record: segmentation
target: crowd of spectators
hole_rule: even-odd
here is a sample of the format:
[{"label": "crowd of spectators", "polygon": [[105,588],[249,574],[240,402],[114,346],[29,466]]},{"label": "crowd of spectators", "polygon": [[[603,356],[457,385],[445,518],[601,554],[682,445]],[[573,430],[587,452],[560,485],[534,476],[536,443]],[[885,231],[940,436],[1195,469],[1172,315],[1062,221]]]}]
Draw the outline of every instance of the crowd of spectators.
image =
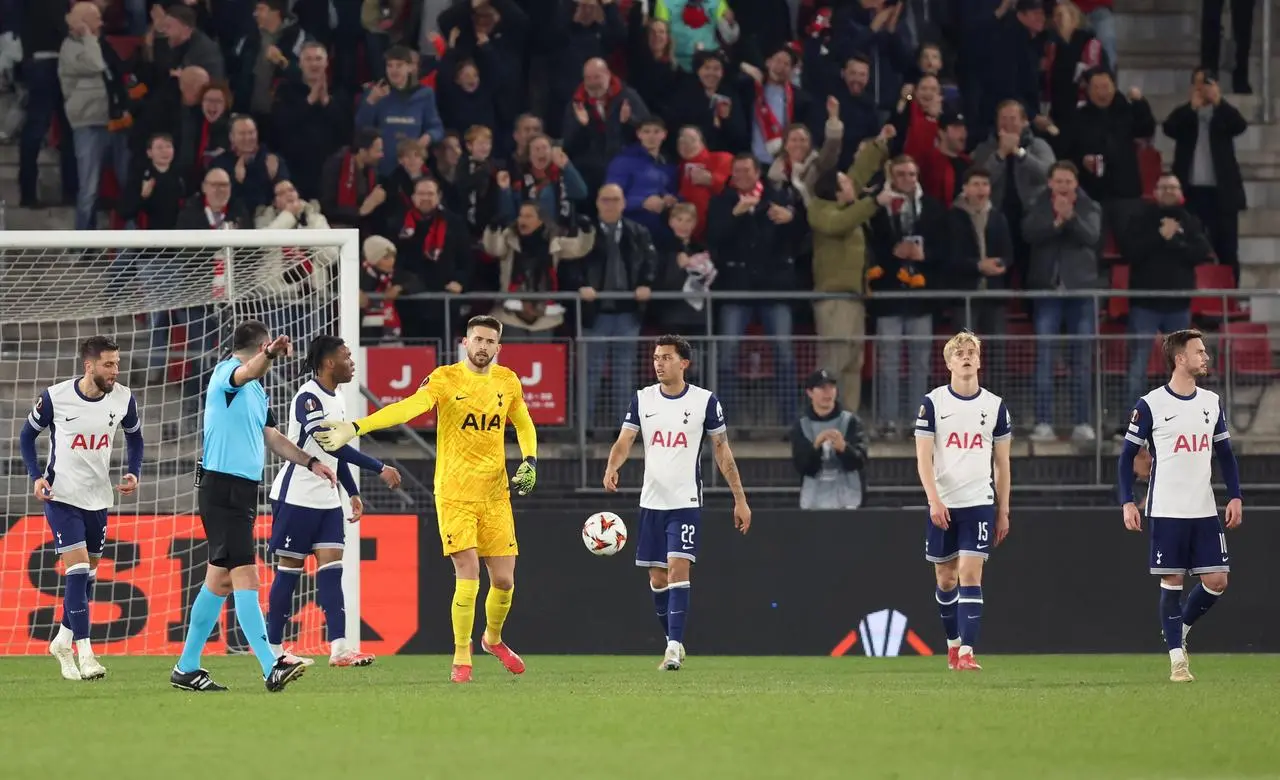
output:
[{"label": "crowd of spectators", "polygon": [[[441,338],[446,317],[496,309],[513,340],[582,335],[616,339],[590,350],[590,377],[614,389],[592,388],[587,404],[613,420],[636,382],[636,339],[644,327],[706,336],[701,290],[757,293],[714,306],[722,395],[737,393],[738,339],[754,324],[774,340],[777,384],[798,388],[791,336],[810,321],[821,340],[818,363],[838,385],[843,409],[862,410],[863,336],[878,334],[874,435],[907,433],[931,373],[932,335],[940,319],[996,337],[1006,332],[1010,303],[987,298],[954,310],[937,296],[885,297],[883,291],[1082,290],[1110,286],[1102,259],[1109,234],[1131,267],[1134,288],[1192,289],[1195,264],[1213,259],[1238,270],[1236,222],[1246,202],[1232,142],[1247,126],[1207,67],[1196,72],[1187,101],[1163,122],[1178,151],[1158,190],[1144,185],[1136,145],[1158,132],[1157,119],[1139,90],[1119,91],[1112,0],[817,0],[122,0],[4,0],[19,15],[28,115],[20,152],[23,206],[37,205],[36,156],[55,116],[62,127],[62,188],[80,229],[94,228],[106,208],[118,224],[144,229],[359,228],[364,245],[363,333],[367,340]],[[1100,320],[1090,297],[1039,300],[1029,314],[1037,334],[1091,334]],[[1055,437],[1052,343],[1037,355],[1036,437]],[[1135,336],[1175,325],[1188,303],[1165,298],[1134,309]],[[518,292],[519,301],[423,302],[414,293]],[[1074,391],[1074,437],[1092,439],[1090,387]],[[581,335],[563,304],[542,295],[577,290],[584,307]],[[770,292],[863,293],[863,299],[776,300]],[[797,419],[796,393],[778,393],[780,421]],[[98,184],[109,167],[119,184],[106,202]],[[687,291],[687,300],[649,300],[654,291]],[[1083,381],[1088,353],[1080,348],[1070,360]],[[142,36],[135,47],[108,38],[113,32]],[[1248,91],[1247,72],[1233,74],[1237,91]]]}]

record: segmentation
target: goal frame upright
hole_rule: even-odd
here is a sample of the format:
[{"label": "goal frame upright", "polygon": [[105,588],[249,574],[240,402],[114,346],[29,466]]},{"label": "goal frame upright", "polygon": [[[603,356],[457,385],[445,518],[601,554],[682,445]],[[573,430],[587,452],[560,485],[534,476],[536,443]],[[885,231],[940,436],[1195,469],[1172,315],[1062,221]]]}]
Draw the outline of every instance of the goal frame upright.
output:
[{"label": "goal frame upright", "polygon": [[[234,302],[236,278],[235,269],[235,249],[262,250],[296,248],[336,249],[338,253],[334,275],[338,286],[338,335],[350,348],[357,368],[353,380],[341,388],[348,415],[353,419],[364,416],[369,410],[361,389],[366,383],[365,350],[360,345],[359,277],[361,264],[361,244],[358,231],[353,229],[294,230],[263,229],[259,230],[230,230],[80,231],[64,230],[0,231],[0,269],[9,264],[8,252],[65,250],[69,253],[81,250],[124,251],[191,249],[207,249],[228,254],[226,296]],[[345,523],[345,537],[343,586],[345,598],[347,645],[359,649],[361,620],[360,597],[360,536],[358,523]],[[9,319],[0,311],[0,322],[40,322],[42,318],[19,315]],[[301,359],[307,348],[306,344],[295,345],[294,359]],[[359,485],[359,469],[352,469],[352,475]],[[358,437],[350,445],[358,448]],[[86,311],[85,318],[95,316]],[[148,307],[140,304],[139,312]]]}]

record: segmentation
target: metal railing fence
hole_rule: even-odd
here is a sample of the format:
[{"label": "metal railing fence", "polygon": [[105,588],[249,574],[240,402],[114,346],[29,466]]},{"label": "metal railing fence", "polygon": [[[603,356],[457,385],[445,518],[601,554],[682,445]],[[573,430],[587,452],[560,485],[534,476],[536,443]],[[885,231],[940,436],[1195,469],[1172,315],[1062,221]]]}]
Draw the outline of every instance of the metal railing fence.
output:
[{"label": "metal railing fence", "polygon": [[[1202,327],[1215,366],[1203,384],[1220,395],[1235,431],[1262,437],[1275,434],[1260,416],[1264,395],[1278,375],[1269,331],[1249,319],[1273,312],[1280,318],[1280,290],[1084,291],[925,291],[860,298],[841,294],[762,292],[712,292],[697,296],[676,292],[655,292],[639,306],[633,294],[600,292],[592,302],[573,292],[539,295],[564,307],[564,325],[540,334],[522,334],[521,343],[563,343],[563,423],[545,426],[578,445],[581,487],[596,486],[595,466],[613,436],[636,388],[654,382],[650,356],[655,334],[682,331],[695,347],[689,378],[720,396],[734,436],[785,452],[784,435],[805,407],[804,378],[816,368],[826,368],[840,379],[842,399],[854,399],[873,441],[892,453],[895,441],[906,446],[923,393],[948,381],[941,348],[952,334],[982,319],[981,308],[1004,304],[1012,314],[995,319],[1005,332],[983,333],[982,385],[1005,398],[1013,416],[1020,455],[1091,456],[1093,485],[1107,484],[1118,432],[1138,397],[1164,381],[1168,373],[1154,332],[1135,332],[1133,312],[1161,311],[1165,326],[1179,318],[1167,312],[1189,311]],[[418,295],[424,306],[443,306],[440,361],[452,360],[449,346],[462,336],[466,316],[491,312],[498,302],[521,296],[474,293]],[[866,310],[865,333],[833,333],[820,322],[812,329],[814,302],[847,300]],[[627,312],[625,326],[597,327],[602,303]],[[719,476],[710,461],[703,467],[709,486],[715,487]],[[674,325],[671,311],[688,308]],[[902,310],[889,322],[885,311]]]}]

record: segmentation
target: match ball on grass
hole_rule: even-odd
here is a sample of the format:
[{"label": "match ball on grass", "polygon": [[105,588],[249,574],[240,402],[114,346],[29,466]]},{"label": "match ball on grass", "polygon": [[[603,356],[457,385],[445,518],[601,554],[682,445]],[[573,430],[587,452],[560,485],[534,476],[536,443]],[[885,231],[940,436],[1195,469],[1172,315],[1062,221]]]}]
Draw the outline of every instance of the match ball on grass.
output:
[{"label": "match ball on grass", "polygon": [[627,539],[627,529],[623,520],[616,514],[609,512],[602,512],[590,516],[583,525],[582,536],[584,544],[591,553],[598,556],[611,556],[624,549]]}]

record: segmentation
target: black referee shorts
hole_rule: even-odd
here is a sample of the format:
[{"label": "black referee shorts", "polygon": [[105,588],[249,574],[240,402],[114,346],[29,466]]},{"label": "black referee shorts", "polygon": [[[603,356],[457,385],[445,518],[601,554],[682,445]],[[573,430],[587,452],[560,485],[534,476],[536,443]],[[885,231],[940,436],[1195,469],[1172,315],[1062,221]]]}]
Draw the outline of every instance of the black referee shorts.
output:
[{"label": "black referee shorts", "polygon": [[259,486],[258,482],[218,472],[205,471],[202,475],[198,493],[198,506],[209,548],[209,564],[230,569],[257,563],[253,533],[257,512]]}]

